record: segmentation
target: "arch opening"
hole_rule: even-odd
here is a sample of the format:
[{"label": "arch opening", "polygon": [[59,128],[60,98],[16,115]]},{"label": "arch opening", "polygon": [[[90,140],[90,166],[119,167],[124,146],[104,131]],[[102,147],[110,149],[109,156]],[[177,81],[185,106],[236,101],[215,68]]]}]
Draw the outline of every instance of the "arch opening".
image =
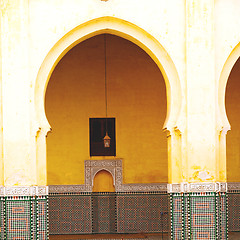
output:
[{"label": "arch opening", "polygon": [[[229,121],[227,125],[227,130],[232,130],[227,133],[225,146],[226,148],[225,156],[226,154],[226,173],[228,185],[228,218],[229,220],[228,225],[228,229],[229,233],[239,231],[239,223],[233,220],[235,219],[239,219],[239,211],[235,211],[240,207],[240,196],[239,192],[240,180],[240,128],[239,124],[240,108],[239,101],[240,103],[240,94],[239,96],[240,88],[240,50],[240,45],[238,45],[228,59],[227,63],[232,62],[234,63],[233,67],[229,70],[230,74],[227,80],[225,97],[226,111],[226,119]],[[234,58],[237,61],[233,62]]]},{"label": "arch opening", "polygon": [[239,101],[240,103],[240,94],[239,96],[240,88],[240,80],[239,82],[240,74],[240,57],[234,65],[229,76],[226,88],[226,110],[229,121],[231,125],[231,131],[228,132],[227,137],[226,151],[227,153],[227,182],[240,182],[240,173],[239,175],[240,169],[240,127],[239,123],[240,109]]},{"label": "arch opening", "polygon": [[[55,83],[52,80],[55,76],[58,84],[60,78],[64,78],[62,74],[57,73],[57,68],[66,67],[71,68],[71,63],[67,64],[62,64],[68,56],[70,56],[78,47],[103,34],[111,34],[113,38],[123,40],[136,48],[140,48],[139,55],[143,54],[146,58],[140,58],[140,66],[146,60],[152,62],[147,66],[155,72],[158,76],[155,82],[158,86],[155,88],[150,88],[149,76],[145,73],[138,73],[139,78],[137,80],[138,85],[134,84],[132,88],[126,88],[121,97],[129,98],[138,103],[142,103],[133,105],[137,108],[143,108],[145,111],[137,111],[141,117],[134,115],[136,111],[126,111],[128,115],[125,121],[116,121],[117,127],[127,130],[125,135],[117,129],[116,130],[118,144],[117,147],[117,154],[114,158],[122,157],[124,162],[123,179],[123,183],[144,183],[167,182],[167,149],[166,138],[162,132],[162,126],[170,131],[175,128],[180,129],[178,122],[181,112],[181,92],[180,83],[175,65],[165,50],[158,41],[143,30],[132,24],[122,20],[110,17],[105,17],[93,20],[74,29],[63,37],[51,50],[48,54],[41,67],[38,74],[35,86],[35,104],[37,140],[36,139],[37,157],[37,161],[40,179],[39,183],[43,185],[47,184],[80,184],[84,182],[83,164],[80,163],[89,157],[89,151],[82,153],[82,157],[77,156],[79,149],[88,149],[88,145],[89,141],[85,141],[88,134],[88,128],[86,128],[86,115],[89,119],[89,115],[84,111],[80,114],[73,111],[66,114],[66,111],[73,109],[77,110],[81,109],[73,103],[80,103],[85,104],[88,97],[95,96],[101,92],[99,86],[95,90],[96,94],[89,94],[89,91],[84,91],[81,87],[87,87],[91,81],[84,81],[79,84],[80,88],[76,88],[75,84],[71,85],[68,81],[62,81],[62,86],[63,94],[71,92],[67,88],[71,86],[75,87],[70,98],[77,97],[84,97],[84,101],[73,101],[72,108],[63,101],[63,104],[53,110],[60,110],[63,116],[57,120],[61,121],[70,117],[85,117],[85,125],[81,124],[77,121],[67,121],[66,124],[58,123],[52,121],[58,119],[54,117],[54,111],[47,110],[47,115],[53,129],[53,134],[48,136],[48,162],[41,153],[46,152],[46,146],[45,137],[50,129],[50,126],[46,117],[45,107],[51,109],[48,105],[48,96],[55,96],[48,93],[52,91],[62,100],[63,95],[56,93],[59,89],[50,86]],[[58,143],[53,141],[56,129],[67,131],[65,140],[70,148],[62,148],[61,141],[63,135],[58,139]],[[136,96],[145,96],[141,91],[148,91],[147,99],[135,99]],[[76,129],[84,131],[85,138],[78,137]],[[61,162],[57,160],[63,157],[62,149],[66,152],[65,157],[72,155],[71,159],[68,157]],[[159,118],[159,109],[156,110],[156,106],[161,106],[164,113],[160,115],[164,117]],[[144,124],[135,122],[130,120],[134,118],[138,120],[147,120]],[[71,72],[71,77],[65,77],[69,81],[73,80],[76,73]],[[160,83],[163,87],[164,91],[156,93]],[[140,92],[140,94],[129,94],[128,89]],[[164,139],[164,149],[160,145],[159,137]],[[164,108],[159,103],[159,99],[164,99]],[[51,161],[49,155],[54,154],[56,160]],[[136,151],[126,149],[132,146],[135,146]],[[129,156],[129,152],[133,156],[126,161],[125,156]],[[135,76],[132,76],[126,80],[136,80]],[[133,140],[132,136],[137,139],[138,147]],[[141,151],[147,153],[148,157],[141,155]],[[68,135],[75,135],[76,142]],[[125,74],[129,72],[124,69],[120,74]],[[149,154],[149,148],[156,153]],[[160,179],[161,174],[158,170],[162,171],[163,179]],[[128,102],[120,100],[121,105]],[[101,107],[94,110],[99,111],[102,113]],[[165,155],[165,161],[159,155]],[[130,103],[124,107],[131,108]],[[46,170],[48,166],[48,182]],[[67,168],[70,162],[70,172]],[[147,229],[143,231],[158,231]],[[133,131],[133,128],[140,130],[141,131]],[[45,181],[42,181],[44,175],[46,176]],[[132,140],[135,144],[128,144]],[[100,83],[95,80],[96,86]],[[158,166],[161,166],[157,164],[163,164],[163,168]],[[149,118],[149,116],[154,117],[154,120]],[[127,81],[127,83],[131,85],[131,81]],[[114,92],[119,94],[118,89]],[[154,109],[157,111],[147,112]],[[85,75],[88,77],[93,73]],[[133,172],[138,173],[138,175],[134,175]],[[83,65],[87,63],[83,60]],[[120,89],[125,89],[121,85]],[[78,142],[78,146],[73,146]],[[146,210],[150,207],[146,205]],[[164,210],[166,206],[161,206]],[[150,70],[146,67],[145,71]],[[144,197],[148,198],[147,193]],[[122,64],[116,64],[117,67]],[[145,69],[138,66],[139,69]],[[114,99],[114,93],[111,99]],[[131,123],[132,128],[128,126]],[[150,155],[155,157],[149,158]],[[121,80],[117,83],[121,84]],[[153,95],[151,91],[155,91]],[[97,117],[95,113],[93,117]]]},{"label": "arch opening", "polygon": [[[218,127],[221,132],[220,137],[220,165],[219,163],[220,171],[220,177],[221,181],[233,182],[238,181],[239,177],[238,174],[234,173],[237,168],[234,165],[236,155],[238,155],[236,147],[237,147],[236,142],[238,137],[237,116],[239,112],[237,105],[238,97],[235,91],[239,89],[237,80],[238,76],[240,49],[240,43],[238,43],[229,55],[225,63],[221,72],[219,80],[218,95],[219,117]],[[234,130],[229,131],[233,126]]]},{"label": "arch opening", "polygon": [[65,54],[76,45],[93,36],[105,33],[116,35],[128,40],[134,43],[144,50],[155,62],[163,75],[166,84],[167,104],[167,112],[163,128],[169,130],[170,132],[176,129],[181,130],[181,126],[177,124],[181,117],[182,96],[180,82],[176,68],[172,60],[166,51],[158,41],[145,31],[132,23],[113,17],[101,17],[80,25],[68,33],[57,42],[47,55],[41,66],[37,76],[35,84],[34,103],[36,121],[32,128],[36,130],[36,154],[37,168],[39,169],[37,181],[39,185],[47,185],[46,160],[46,146],[45,137],[51,129],[45,114],[45,95],[49,80],[55,67]]},{"label": "arch opening", "polygon": [[48,185],[75,184],[84,184],[84,160],[93,158],[100,159],[123,158],[125,163],[124,174],[124,182],[129,183],[156,183],[168,181],[167,139],[162,130],[167,110],[165,82],[158,67],[144,51],[134,44],[122,38],[108,34],[108,54],[107,74],[108,94],[108,116],[115,119],[116,125],[116,156],[90,156],[89,125],[89,120],[93,118],[105,118],[104,51],[103,34],[91,38],[77,45],[66,54],[55,68],[50,79],[46,93],[46,111],[48,119],[54,131],[48,136],[47,145],[47,150]]}]

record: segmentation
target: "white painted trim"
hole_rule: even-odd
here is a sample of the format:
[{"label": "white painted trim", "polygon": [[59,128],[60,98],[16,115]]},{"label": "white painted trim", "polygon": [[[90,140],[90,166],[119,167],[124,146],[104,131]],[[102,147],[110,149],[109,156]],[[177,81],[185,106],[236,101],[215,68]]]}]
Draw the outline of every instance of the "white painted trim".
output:
[{"label": "white painted trim", "polygon": [[0,188],[0,196],[43,196],[48,195],[48,186],[4,186],[6,187],[2,186]]}]

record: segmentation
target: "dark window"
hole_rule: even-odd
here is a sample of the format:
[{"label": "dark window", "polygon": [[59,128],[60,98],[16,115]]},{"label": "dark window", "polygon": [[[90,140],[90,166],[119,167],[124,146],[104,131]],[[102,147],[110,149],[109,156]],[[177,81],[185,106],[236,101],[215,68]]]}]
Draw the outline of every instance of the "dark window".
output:
[{"label": "dark window", "polygon": [[[116,156],[116,149],[115,128],[115,118],[91,118],[89,119],[90,137],[90,156]],[[111,138],[110,147],[104,147],[104,143],[103,138],[104,138],[106,134],[106,124],[107,128],[109,137]],[[107,125],[106,123],[106,119],[107,121]]]}]

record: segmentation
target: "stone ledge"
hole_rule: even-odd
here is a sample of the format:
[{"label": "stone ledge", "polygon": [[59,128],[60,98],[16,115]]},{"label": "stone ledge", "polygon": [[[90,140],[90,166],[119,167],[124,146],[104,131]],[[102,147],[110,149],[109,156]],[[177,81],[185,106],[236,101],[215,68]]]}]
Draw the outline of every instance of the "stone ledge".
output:
[{"label": "stone ledge", "polygon": [[[145,183],[147,184],[119,184],[116,186],[116,192],[167,192],[167,184],[163,183],[164,184],[159,183],[155,183],[149,184]],[[89,188],[88,185],[49,185],[49,193],[75,193],[88,192],[92,192],[92,188]]]}]

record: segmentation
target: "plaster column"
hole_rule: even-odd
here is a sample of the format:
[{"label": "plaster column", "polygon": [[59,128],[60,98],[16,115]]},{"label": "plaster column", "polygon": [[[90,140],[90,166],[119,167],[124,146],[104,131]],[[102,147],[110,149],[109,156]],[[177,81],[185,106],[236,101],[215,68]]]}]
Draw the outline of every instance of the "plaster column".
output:
[{"label": "plaster column", "polygon": [[182,169],[183,178],[187,182],[179,182],[179,184],[169,184],[169,190],[171,198],[172,226],[172,239],[204,239],[227,239],[226,228],[226,183],[219,183],[219,137],[216,118],[217,113],[216,104],[217,99],[216,94],[215,63],[214,15],[214,0],[186,0],[186,84],[187,88],[186,95],[187,110],[186,119],[186,161],[187,163],[186,168]]},{"label": "plaster column", "polygon": [[[29,35],[28,0],[16,1],[7,1],[1,0],[1,55],[2,69],[1,73],[2,95],[2,117],[2,124],[1,129],[3,129],[2,139],[1,143],[3,144],[2,164],[3,174],[0,174],[0,180],[4,184],[0,190],[0,210],[3,214],[3,218],[1,222],[1,239],[30,239],[45,238],[47,234],[47,187],[37,187],[37,177],[36,160],[31,153],[31,136],[30,131],[31,127],[30,110],[30,92],[31,86],[29,76]],[[4,173],[4,180],[1,180]]]},{"label": "plaster column", "polygon": [[0,2],[0,185],[1,187],[4,183],[4,172],[3,155],[3,126],[2,109],[2,36],[3,38],[2,29],[3,11],[4,7],[3,3]]}]

